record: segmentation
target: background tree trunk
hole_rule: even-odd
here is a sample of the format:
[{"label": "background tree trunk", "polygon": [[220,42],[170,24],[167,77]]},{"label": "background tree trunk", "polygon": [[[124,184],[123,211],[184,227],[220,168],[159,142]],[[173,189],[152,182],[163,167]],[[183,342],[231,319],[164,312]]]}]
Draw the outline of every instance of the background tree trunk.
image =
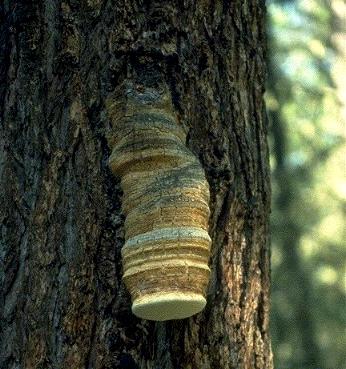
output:
[{"label": "background tree trunk", "polygon": [[[0,275],[1,285],[0,308],[1,316],[0,367],[4,369],[35,368],[77,369],[82,368],[165,369],[272,368],[268,331],[269,275],[268,220],[270,196],[268,158],[266,138],[267,129],[263,101],[265,73],[265,45],[264,2],[259,0],[241,1],[182,1],[108,0],[61,1],[5,0],[0,7],[0,115],[1,133],[0,170],[1,192]],[[170,89],[179,119],[188,132],[187,145],[201,161],[211,188],[210,234],[213,240],[211,263],[212,275],[208,291],[208,304],[203,312],[189,319],[160,323],[140,320],[131,314],[129,296],[121,281],[120,251],[124,242],[123,215],[121,211],[121,191],[118,179],[111,174],[107,164],[110,151],[105,137],[109,126],[106,105],[107,99],[125,78],[132,80],[139,71],[149,76],[152,66],[159,68]]]}]

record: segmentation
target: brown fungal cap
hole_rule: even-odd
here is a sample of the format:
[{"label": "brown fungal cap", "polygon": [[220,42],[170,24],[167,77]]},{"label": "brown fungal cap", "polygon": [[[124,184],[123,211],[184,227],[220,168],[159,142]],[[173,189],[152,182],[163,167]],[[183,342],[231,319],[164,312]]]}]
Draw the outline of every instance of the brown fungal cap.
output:
[{"label": "brown fungal cap", "polygon": [[209,250],[211,241],[207,232],[209,213],[209,188],[202,168],[198,160],[185,145],[185,133],[176,118],[168,91],[132,85],[127,83],[122,107],[120,103],[109,103],[112,128],[108,141],[112,146],[112,152],[109,163],[113,173],[121,177],[121,182],[124,194],[123,201],[123,210],[126,216],[125,227],[126,242],[122,251],[124,273],[123,279],[131,294],[133,303],[132,310],[134,314],[142,318],[154,320],[165,320],[186,318],[202,310],[206,303],[205,294],[210,272],[208,266]]}]

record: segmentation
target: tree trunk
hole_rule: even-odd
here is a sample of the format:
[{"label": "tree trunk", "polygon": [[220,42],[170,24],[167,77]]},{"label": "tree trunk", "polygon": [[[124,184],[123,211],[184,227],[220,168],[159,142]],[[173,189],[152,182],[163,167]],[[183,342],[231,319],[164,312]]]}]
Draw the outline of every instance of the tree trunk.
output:
[{"label": "tree trunk", "polygon": [[[272,368],[272,363],[268,325],[269,303],[269,272],[268,220],[270,196],[268,159],[266,138],[267,124],[264,112],[265,48],[264,2],[259,0],[241,1],[169,1],[121,0],[48,1],[6,0],[0,6],[0,107],[1,140],[0,163],[1,205],[0,273],[1,283],[0,308],[1,316],[0,367],[4,369],[35,368],[77,369],[82,368],[219,369]],[[115,92],[124,81],[142,84],[150,83],[158,78],[169,87],[174,109],[187,134],[187,147],[196,155],[205,171],[210,188],[211,277],[204,311],[188,319],[164,322],[141,320],[132,315],[130,297],[122,281],[121,249],[124,243],[124,215],[121,210],[122,194],[119,179],[112,174],[108,166],[110,150],[106,139],[110,125],[107,101],[117,98]]]}]

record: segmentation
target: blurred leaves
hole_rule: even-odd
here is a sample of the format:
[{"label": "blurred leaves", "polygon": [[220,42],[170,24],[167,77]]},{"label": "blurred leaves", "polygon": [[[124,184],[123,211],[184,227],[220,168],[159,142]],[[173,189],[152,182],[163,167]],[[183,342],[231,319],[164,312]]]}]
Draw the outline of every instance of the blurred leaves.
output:
[{"label": "blurred leaves", "polygon": [[345,272],[346,250],[344,246],[346,202],[345,169],[345,108],[343,103],[346,68],[345,62],[346,50],[346,36],[345,23],[346,5],[338,0],[313,0],[279,1],[268,1],[268,33],[269,39],[267,105],[270,127],[271,158],[273,181],[272,248],[272,332],[274,356],[276,369],[344,369],[346,360],[345,345],[346,304],[345,287]]}]

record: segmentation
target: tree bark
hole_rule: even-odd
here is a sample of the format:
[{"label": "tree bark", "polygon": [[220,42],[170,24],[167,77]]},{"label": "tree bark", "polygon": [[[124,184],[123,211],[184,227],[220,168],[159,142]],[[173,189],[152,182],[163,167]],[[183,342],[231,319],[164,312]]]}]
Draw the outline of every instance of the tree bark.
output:
[{"label": "tree bark", "polygon": [[[105,0],[63,1],[5,0],[0,7],[0,114],[1,136],[0,167],[1,201],[0,266],[1,296],[0,367],[4,369],[35,368],[77,369],[82,368],[164,369],[273,368],[268,329],[269,301],[269,273],[268,217],[270,204],[269,168],[266,138],[267,130],[263,99],[265,75],[265,9],[263,1],[155,1],[135,0],[109,1]],[[110,125],[107,102],[126,79],[141,84],[155,82],[157,71],[169,88],[175,110],[187,134],[187,146],[200,160],[210,186],[210,210],[209,233],[212,239],[211,274],[205,310],[192,318],[158,323],[137,319],[131,312],[130,297],[121,280],[122,271],[120,251],[124,243],[124,216],[121,210],[122,193],[119,180],[110,171],[108,165],[110,150],[106,138]]]}]

